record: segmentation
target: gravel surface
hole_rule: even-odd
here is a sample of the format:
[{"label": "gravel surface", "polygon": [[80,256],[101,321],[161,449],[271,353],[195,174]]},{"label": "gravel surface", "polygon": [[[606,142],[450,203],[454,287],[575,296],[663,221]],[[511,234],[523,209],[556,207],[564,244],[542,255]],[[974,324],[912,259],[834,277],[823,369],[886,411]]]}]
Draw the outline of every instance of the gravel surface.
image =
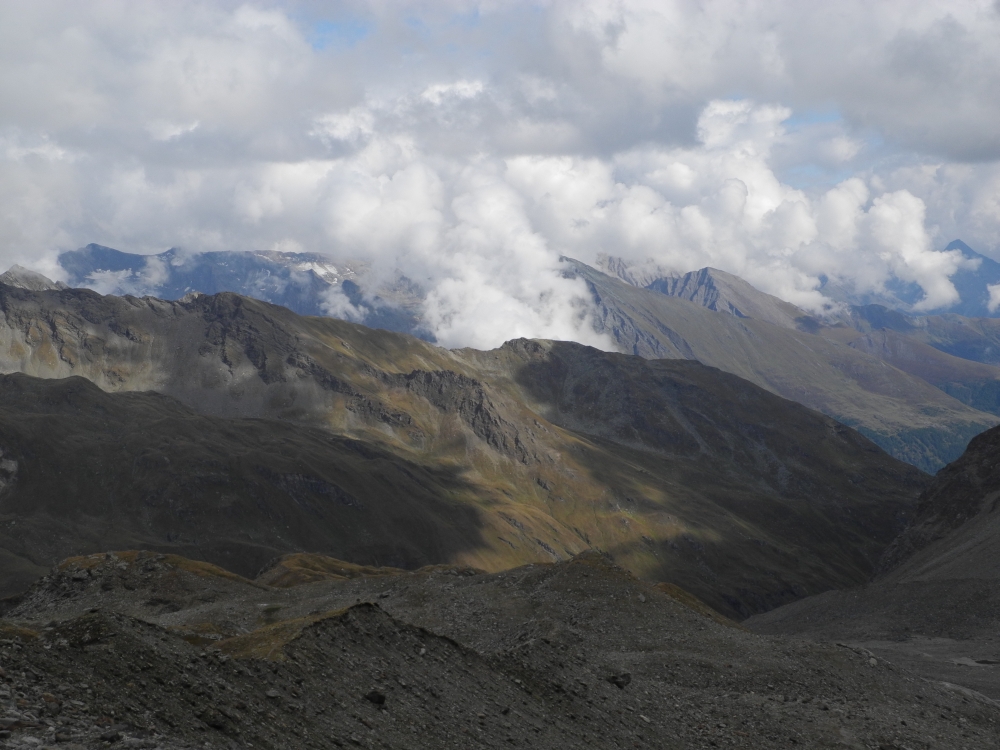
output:
[{"label": "gravel surface", "polygon": [[737,625],[705,617],[591,552],[566,563],[528,566],[488,576],[467,568],[441,568],[402,574],[336,579],[279,589],[226,574],[213,567],[155,554],[80,557],[61,566],[9,607],[0,625],[0,737],[4,747],[290,748],[787,748],[996,748],[1000,742],[1000,706],[973,691],[920,678],[864,648],[817,644],[749,633]]}]

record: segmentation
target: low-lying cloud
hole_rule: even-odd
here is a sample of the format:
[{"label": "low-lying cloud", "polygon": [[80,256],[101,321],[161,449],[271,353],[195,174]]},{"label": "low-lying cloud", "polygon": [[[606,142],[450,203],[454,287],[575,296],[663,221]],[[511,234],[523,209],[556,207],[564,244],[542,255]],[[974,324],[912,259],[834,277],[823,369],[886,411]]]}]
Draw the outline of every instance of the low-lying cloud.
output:
[{"label": "low-lying cloud", "polygon": [[[32,3],[6,9],[0,36],[0,259],[58,276],[55,254],[93,241],[134,252],[271,249],[315,252],[369,263],[371,284],[403,274],[425,291],[424,321],[443,345],[487,347],[516,336],[563,338],[609,347],[590,325],[590,301],[582,282],[564,276],[561,255],[595,264],[603,254],[677,273],[713,265],[812,311],[830,306],[819,289],[822,278],[874,293],[893,280],[916,283],[924,292],[917,309],[943,309],[959,300],[949,277],[969,262],[942,247],[957,236],[987,255],[1000,248],[1000,80],[1000,16],[992,3],[841,3],[828,7],[777,2],[762,5],[735,1],[701,3],[347,4],[327,18],[325,5],[305,3],[216,4]],[[329,313],[362,320],[366,310],[334,293]]]}]

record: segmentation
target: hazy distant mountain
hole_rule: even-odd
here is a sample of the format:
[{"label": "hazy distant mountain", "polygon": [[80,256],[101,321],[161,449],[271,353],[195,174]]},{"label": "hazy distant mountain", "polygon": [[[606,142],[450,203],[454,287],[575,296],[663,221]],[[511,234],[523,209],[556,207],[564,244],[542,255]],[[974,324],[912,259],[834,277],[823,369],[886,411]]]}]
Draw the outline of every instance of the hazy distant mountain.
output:
[{"label": "hazy distant mountain", "polygon": [[1000,310],[995,305],[993,310],[989,309],[990,296],[986,286],[1000,283],[1000,263],[976,252],[960,240],[955,240],[946,247],[947,250],[961,250],[965,256],[981,261],[979,267],[975,270],[962,269],[950,278],[961,297],[961,301],[943,312],[971,317],[1000,317]]},{"label": "hazy distant mountain", "polygon": [[[951,280],[960,296],[959,303],[932,312],[936,314],[956,314],[968,317],[1000,317],[1000,308],[989,309],[990,296],[987,286],[1000,283],[1000,263],[993,260],[975,251],[961,240],[953,240],[944,250],[960,250],[966,258],[980,261],[977,269],[961,269],[952,276]],[[822,276],[821,292],[831,299],[854,306],[878,305],[903,312],[913,312],[913,306],[924,297],[923,290],[915,283],[892,279],[881,292],[860,292]]]},{"label": "hazy distant mountain", "polygon": [[[693,359],[744,378],[779,395],[818,410],[855,427],[892,454],[932,472],[959,455],[973,436],[997,423],[997,416],[973,409],[923,379],[889,365],[879,357],[809,331],[823,328],[795,307],[760,292],[739,279],[713,271],[695,273],[666,288],[671,291],[685,290],[692,301],[649,289],[638,288],[572,260],[573,272],[588,283],[595,300],[597,329],[610,335],[621,350],[640,356]],[[784,325],[744,316],[750,311],[766,314]],[[711,303],[726,313],[714,311],[704,304]]]},{"label": "hazy distant mountain", "polygon": [[939,350],[964,359],[991,364],[1000,364],[1000,318],[971,318],[953,314],[918,316],[908,316],[876,306],[852,309],[852,325],[863,331],[884,328],[895,330],[917,340],[922,341]]},{"label": "hazy distant mountain", "polygon": [[654,269],[628,266],[620,259],[613,257],[603,257],[598,266],[608,274],[629,284],[670,296],[688,300],[714,311],[725,313],[741,318],[752,318],[790,329],[811,330],[818,324],[810,314],[794,305],[758,290],[740,277],[709,267],[681,275],[657,275]]},{"label": "hazy distant mountain", "polygon": [[[875,357],[903,371],[922,379],[975,409],[1000,415],[1000,367],[951,355],[926,342],[926,336],[909,334],[885,327],[862,331],[843,325],[823,328],[820,333],[823,337],[842,342],[855,349]],[[976,319],[960,319],[973,324]]]},{"label": "hazy distant mountain", "polygon": [[[111,394],[69,383],[8,378],[0,399],[0,440],[5,482],[0,503],[17,525],[0,527],[0,546],[18,559],[45,566],[86,542],[91,551],[124,544],[193,554],[249,572],[273,551],[305,549],[365,563],[459,562],[493,570],[527,562],[564,559],[590,547],[601,549],[644,578],[673,581],[732,615],[746,615],[816,591],[866,581],[877,558],[901,527],[927,477],[840,423],[697,361],[647,360],[564,342],[513,341],[491,352],[441,349],[418,339],[329,318],[299,316],[285,308],[228,293],[174,302],[99,295],[88,290],[29,291],[0,285],[0,370],[50,378],[81,375]],[[673,301],[706,315],[733,320],[678,299]],[[247,417],[298,425],[272,429]]]},{"label": "hazy distant mountain", "polygon": [[225,291],[234,292],[284,306],[302,315],[332,315],[343,318],[345,302],[363,312],[365,321],[369,326],[410,333],[427,339],[429,335],[419,324],[415,310],[419,305],[419,292],[404,279],[366,298],[358,282],[368,269],[364,263],[336,262],[319,254],[266,251],[186,254],[174,249],[150,256],[127,253],[91,243],[84,248],[60,254],[59,263],[67,273],[69,286],[91,288],[104,294],[147,296],[175,300],[193,292],[212,294]]}]

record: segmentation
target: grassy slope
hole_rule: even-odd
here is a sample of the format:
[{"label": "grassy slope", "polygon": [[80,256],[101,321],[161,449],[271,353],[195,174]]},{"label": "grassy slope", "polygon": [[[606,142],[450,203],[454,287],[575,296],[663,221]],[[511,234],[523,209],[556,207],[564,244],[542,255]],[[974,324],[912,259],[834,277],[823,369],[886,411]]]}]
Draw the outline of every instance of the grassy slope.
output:
[{"label": "grassy slope", "polygon": [[[37,487],[16,512],[41,514],[46,504],[61,503],[48,538],[86,547],[27,555],[38,565],[77,551],[144,546],[196,554],[233,567],[221,545],[209,556],[202,541],[218,535],[247,560],[242,573],[273,553],[305,550],[370,565],[452,562],[493,570],[528,561],[564,558],[590,546],[601,547],[649,579],[673,581],[733,615],[756,611],[804,594],[863,580],[917,494],[924,476],[886,456],[851,430],[732,376],[692,362],[651,362],[574,345],[514,344],[493,352],[448,352],[412,338],[329,319],[303,318],[281,308],[227,294],[182,303],[110,298],[83,291],[33,294],[0,289],[6,324],[0,326],[0,360],[5,368],[54,377],[77,373],[112,391],[159,390],[199,412],[143,417],[163,397],[124,393],[117,419],[80,418],[76,438],[60,434],[58,416],[37,416],[38,453],[55,452],[84,465],[96,449],[81,437],[99,428],[107,431],[99,470],[67,479],[39,470]],[[353,508],[333,501],[326,484],[338,486],[371,510],[371,524],[348,525]],[[140,535],[107,523],[109,497],[122,516],[147,519]],[[583,394],[569,402],[532,390],[542,382]],[[58,525],[65,513],[93,507],[93,522]],[[329,507],[329,517],[321,525],[312,511]],[[11,416],[11,429],[28,423]],[[280,422],[230,421],[249,417]]]}]

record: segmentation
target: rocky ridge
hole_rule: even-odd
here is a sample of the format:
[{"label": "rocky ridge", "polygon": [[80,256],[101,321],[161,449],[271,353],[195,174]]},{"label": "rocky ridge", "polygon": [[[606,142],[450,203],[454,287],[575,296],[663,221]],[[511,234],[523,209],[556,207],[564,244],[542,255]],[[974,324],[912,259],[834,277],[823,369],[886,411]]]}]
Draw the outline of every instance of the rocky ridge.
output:
[{"label": "rocky ridge", "polygon": [[355,577],[277,589],[179,558],[136,552],[103,554],[66,561],[10,607],[0,625],[4,746],[196,748],[289,747],[447,748],[715,747],[986,748],[997,744],[1000,707],[971,691],[922,680],[860,649],[817,645],[759,636],[703,616],[594,554],[552,565],[533,565],[492,575],[457,568]]}]

